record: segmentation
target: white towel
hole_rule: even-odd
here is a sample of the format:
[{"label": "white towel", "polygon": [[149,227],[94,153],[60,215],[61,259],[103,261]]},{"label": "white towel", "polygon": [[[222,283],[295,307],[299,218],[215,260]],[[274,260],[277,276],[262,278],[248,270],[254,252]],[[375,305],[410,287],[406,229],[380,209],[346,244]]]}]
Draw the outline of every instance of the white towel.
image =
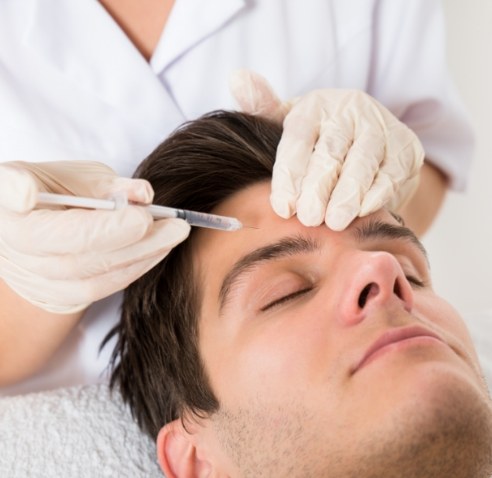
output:
[{"label": "white towel", "polygon": [[132,477],[164,477],[156,461],[155,443],[141,432],[117,393],[110,395],[107,385],[90,385],[56,390],[0,399],[0,477],[10,478],[39,477],[69,478],[74,477]]}]

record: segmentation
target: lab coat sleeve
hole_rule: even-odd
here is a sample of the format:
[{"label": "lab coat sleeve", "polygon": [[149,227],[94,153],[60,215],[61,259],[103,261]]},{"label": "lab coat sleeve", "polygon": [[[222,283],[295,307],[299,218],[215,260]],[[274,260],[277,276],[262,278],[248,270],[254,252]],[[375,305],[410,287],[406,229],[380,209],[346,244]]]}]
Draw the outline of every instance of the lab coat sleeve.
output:
[{"label": "lab coat sleeve", "polygon": [[415,131],[423,144],[426,154],[426,159],[441,169],[449,177],[451,188],[458,191],[465,189],[468,173],[473,152],[473,136],[467,115],[449,75],[446,55],[444,18],[441,2],[437,0],[380,0],[376,5],[374,18],[372,67],[368,90],[404,122]]}]

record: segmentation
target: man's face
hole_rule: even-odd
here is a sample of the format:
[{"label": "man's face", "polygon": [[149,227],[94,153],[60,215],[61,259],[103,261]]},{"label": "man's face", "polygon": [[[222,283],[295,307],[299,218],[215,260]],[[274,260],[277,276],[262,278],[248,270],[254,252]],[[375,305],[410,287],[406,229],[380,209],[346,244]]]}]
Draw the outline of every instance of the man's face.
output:
[{"label": "man's face", "polygon": [[238,193],[213,212],[236,217],[250,227],[231,234],[206,229],[199,232],[195,253],[202,299],[199,326],[199,348],[212,388],[220,403],[220,411],[204,421],[200,433],[219,450],[224,470],[235,476],[413,476],[413,467],[418,466],[415,476],[463,476],[456,473],[466,455],[483,467],[490,441],[490,412],[488,396],[469,335],[455,310],[432,291],[427,260],[417,241],[386,210],[355,221],[345,232],[334,232],[323,226],[307,229],[295,217],[285,221],[274,214],[269,205],[270,184],[260,183]]}]

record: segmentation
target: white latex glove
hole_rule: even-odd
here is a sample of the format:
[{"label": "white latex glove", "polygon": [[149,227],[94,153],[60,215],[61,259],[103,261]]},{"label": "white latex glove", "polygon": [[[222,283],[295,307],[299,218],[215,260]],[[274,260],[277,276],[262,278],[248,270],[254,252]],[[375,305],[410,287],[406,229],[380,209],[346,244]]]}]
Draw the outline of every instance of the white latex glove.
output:
[{"label": "white latex glove", "polygon": [[243,111],[263,116],[278,122],[283,122],[283,133],[278,148],[272,179],[271,203],[275,212],[286,219],[296,213],[300,221],[307,226],[317,226],[324,222],[333,230],[344,230],[355,217],[368,215],[386,205],[396,212],[412,196],[418,185],[420,169],[424,159],[424,151],[416,135],[373,98],[359,90],[328,89],[318,90],[282,103],[265,79],[256,73],[246,70],[237,70],[230,76],[230,90]]},{"label": "white latex glove", "polygon": [[71,313],[84,309],[93,302],[124,288],[150,269],[166,256],[170,250],[188,236],[190,228],[186,222],[178,219],[167,219],[154,222],[149,212],[138,206],[130,206],[114,211],[54,208],[33,210],[37,199],[37,193],[42,191],[100,198],[104,198],[118,191],[126,191],[129,200],[141,203],[151,203],[153,191],[148,181],[118,177],[112,169],[100,163],[82,161],[45,163],[8,162],[0,165],[0,277],[19,295],[39,307],[55,313]]}]

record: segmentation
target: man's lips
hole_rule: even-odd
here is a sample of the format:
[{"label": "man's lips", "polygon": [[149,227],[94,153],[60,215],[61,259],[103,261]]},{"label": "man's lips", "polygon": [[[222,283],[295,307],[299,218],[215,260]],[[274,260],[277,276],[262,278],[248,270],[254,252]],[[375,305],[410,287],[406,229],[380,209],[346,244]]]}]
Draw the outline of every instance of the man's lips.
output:
[{"label": "man's lips", "polygon": [[375,357],[376,353],[389,346],[390,345],[420,337],[424,339],[427,338],[431,340],[436,340],[444,343],[441,338],[434,333],[422,327],[415,326],[410,327],[391,329],[383,333],[366,351],[356,365],[352,370],[352,375],[369,363]]}]

